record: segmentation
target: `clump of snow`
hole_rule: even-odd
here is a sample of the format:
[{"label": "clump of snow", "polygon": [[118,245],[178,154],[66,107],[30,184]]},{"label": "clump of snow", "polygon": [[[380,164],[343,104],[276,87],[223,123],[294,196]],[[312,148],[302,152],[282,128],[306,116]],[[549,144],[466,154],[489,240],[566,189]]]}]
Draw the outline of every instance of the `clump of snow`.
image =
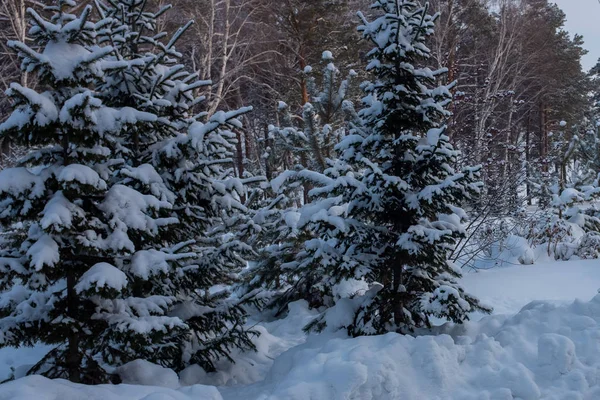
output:
[{"label": "clump of snow", "polygon": [[157,233],[159,227],[177,222],[177,220],[170,218],[160,218],[154,219],[148,215],[151,210],[158,210],[162,208],[168,209],[172,208],[172,204],[168,202],[159,200],[155,196],[142,194],[136,190],[123,185],[114,185],[107,194],[104,201],[99,207],[111,217],[111,226],[124,231],[133,230],[145,231],[153,234]]},{"label": "clump of snow", "polygon": [[72,78],[76,68],[83,62],[84,62],[93,57],[89,50],[82,46],[77,44],[62,42],[49,41],[42,52],[40,59],[44,62],[50,65],[55,79],[59,81]]},{"label": "clump of snow", "polygon": [[287,226],[291,228],[296,228],[301,215],[299,212],[295,211],[287,211],[284,216],[283,218]]},{"label": "clump of snow", "polygon": [[59,248],[58,245],[51,236],[46,234],[41,236],[27,251],[27,256],[29,257],[31,266],[37,271],[41,271],[44,266],[54,267],[60,260]]},{"label": "clump of snow", "polygon": [[135,332],[142,335],[149,335],[159,331],[164,333],[177,327],[182,328],[187,327],[183,321],[177,317],[164,315],[169,308],[173,303],[175,299],[172,297],[154,295],[147,297],[130,297],[123,299],[95,299],[98,304],[97,311],[92,318],[105,320],[112,325],[118,330]]},{"label": "clump of snow", "polygon": [[535,262],[535,255],[533,250],[530,246],[528,242],[525,238],[513,235],[509,235],[505,242],[506,250],[513,257],[521,264],[530,265]]},{"label": "clump of snow", "polygon": [[[77,129],[86,130],[92,129],[101,134],[120,131],[126,125],[136,124],[140,122],[153,122],[157,120],[157,116],[153,114],[141,111],[128,107],[117,109],[104,106],[101,100],[95,97],[91,91],[86,91],[75,95],[66,101],[59,114],[60,121],[64,124],[68,124]],[[90,128],[90,121],[94,123]]]},{"label": "clump of snow", "polygon": [[43,194],[45,189],[44,180],[39,176],[34,174],[25,168],[18,167],[16,168],[7,168],[0,171],[0,193],[6,193],[14,196],[18,196],[31,190],[32,197],[41,197]]},{"label": "clump of snow", "polygon": [[194,257],[196,253],[188,253],[172,254],[157,250],[150,249],[136,252],[131,261],[131,265],[130,269],[133,274],[147,280],[152,276],[163,273],[164,274],[168,273],[171,268],[169,265],[169,261],[171,261]]},{"label": "clump of snow", "polygon": [[26,88],[16,83],[11,83],[10,88],[6,93],[9,96],[14,96],[18,93],[30,103],[17,107],[11,115],[4,122],[0,124],[0,130],[6,130],[14,128],[22,128],[32,121],[39,126],[46,126],[58,119],[59,112],[51,97],[48,93],[44,93],[40,94],[29,88]]},{"label": "clump of snow", "polygon": [[362,279],[347,279],[339,282],[333,286],[332,291],[336,299],[347,298],[357,294],[364,294],[369,288],[368,283]]},{"label": "clump of snow", "polygon": [[83,219],[84,213],[82,209],[71,202],[65,197],[62,191],[57,191],[46,205],[42,213],[42,218],[40,221],[40,226],[44,229],[52,227],[59,232],[66,228],[71,228],[74,218],[78,218]]},{"label": "clump of snow", "polygon": [[120,292],[127,286],[127,278],[125,274],[114,266],[107,263],[98,263],[93,266],[87,271],[83,275],[75,287],[76,291],[79,293],[93,289],[106,288],[113,289]]},{"label": "clump of snow", "polygon": [[151,386],[157,386],[175,389],[179,387],[179,377],[173,370],[160,366],[144,360],[139,359],[130,362],[116,369],[116,372],[124,384]]},{"label": "clump of snow", "polygon": [[155,183],[164,183],[161,177],[152,165],[148,164],[143,164],[134,168],[129,166],[121,170],[120,173],[126,176],[136,179],[145,184],[148,185]]},{"label": "clump of snow", "polygon": [[322,59],[325,61],[330,61],[334,59],[333,54],[331,51],[324,51],[322,54]]},{"label": "clump of snow", "polygon": [[97,172],[88,166],[77,164],[73,164],[63,167],[57,178],[59,182],[77,182],[81,184],[95,187],[101,190],[105,190],[107,186],[105,181],[101,179]]}]

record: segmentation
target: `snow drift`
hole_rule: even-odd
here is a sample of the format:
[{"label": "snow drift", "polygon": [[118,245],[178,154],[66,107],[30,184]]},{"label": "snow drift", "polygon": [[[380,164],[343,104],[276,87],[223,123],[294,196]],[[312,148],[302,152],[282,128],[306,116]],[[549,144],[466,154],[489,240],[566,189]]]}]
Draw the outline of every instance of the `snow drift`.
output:
[{"label": "snow drift", "polygon": [[[27,399],[59,400],[82,399],[121,400],[125,399],[162,400],[220,399],[293,400],[390,400],[394,399],[415,400],[455,399],[460,400],[519,400],[558,399],[590,400],[600,398],[600,294],[589,301],[577,301],[566,305],[539,301],[530,303],[514,316],[496,315],[462,325],[445,325],[438,328],[440,335],[411,337],[391,333],[386,335],[354,338],[331,334],[312,335],[302,344],[294,346],[277,357],[264,380],[251,384],[219,388],[201,385],[160,388],[149,386],[118,385],[84,386],[60,380],[53,381],[34,376],[7,383],[0,388],[0,400]],[[270,339],[275,344],[272,333],[279,332],[289,340],[290,327],[278,321],[272,328]],[[299,323],[300,305],[296,304],[294,324]],[[161,381],[154,370],[152,375],[155,382]]]}]

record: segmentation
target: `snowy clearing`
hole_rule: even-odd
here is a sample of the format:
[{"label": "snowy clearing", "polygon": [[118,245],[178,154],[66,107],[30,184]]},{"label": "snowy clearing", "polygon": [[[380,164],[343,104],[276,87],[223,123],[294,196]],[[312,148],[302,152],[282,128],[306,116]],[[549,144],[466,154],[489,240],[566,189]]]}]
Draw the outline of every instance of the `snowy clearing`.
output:
[{"label": "snowy clearing", "polygon": [[595,296],[600,288],[600,260],[580,260],[576,261],[556,262],[544,262],[539,264],[492,269],[475,273],[466,273],[462,281],[465,288],[484,302],[494,307],[494,314],[515,314],[523,307],[533,301],[553,301],[571,302],[576,299],[589,300]]},{"label": "snowy clearing", "polygon": [[[60,380],[52,381],[38,376],[22,378],[0,386],[0,400],[19,399],[66,400],[84,399],[115,400],[133,399],[156,400],[221,399],[225,400],[336,399],[432,399],[481,400],[600,399],[600,296],[595,297],[600,287],[600,261],[554,262],[540,265],[503,268],[467,274],[463,281],[465,287],[486,302],[496,306],[496,314],[459,326],[439,326],[441,335],[415,338],[396,334],[350,339],[340,333],[305,336],[300,329],[315,315],[302,302],[294,303],[287,319],[262,324],[257,327],[263,334],[257,341],[259,353],[237,355],[237,365],[221,365],[227,372],[208,374],[193,368],[183,372],[178,383],[172,372],[148,363],[135,363],[136,371],[127,378],[132,385],[83,386]],[[18,366],[35,362],[35,349],[2,349],[0,353],[0,372],[4,378],[10,373],[10,367],[17,367],[17,375],[24,370]],[[141,386],[161,382],[165,387]]]}]

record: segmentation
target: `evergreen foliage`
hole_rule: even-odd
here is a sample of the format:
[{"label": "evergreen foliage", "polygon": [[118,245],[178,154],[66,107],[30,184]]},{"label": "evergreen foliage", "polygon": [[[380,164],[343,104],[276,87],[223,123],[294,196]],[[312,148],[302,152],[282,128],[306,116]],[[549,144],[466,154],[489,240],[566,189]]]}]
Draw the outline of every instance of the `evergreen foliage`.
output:
[{"label": "evergreen foliage", "polygon": [[327,168],[327,160],[336,157],[334,147],[346,134],[349,122],[355,119],[354,107],[350,97],[352,89],[352,79],[358,74],[353,70],[348,71],[347,76],[341,79],[341,72],[334,63],[332,52],[324,51],[322,57],[323,67],[321,73],[316,73],[311,66],[307,67],[303,73],[307,83],[309,102],[303,105],[299,115],[294,115],[287,104],[280,101],[278,105],[278,124],[269,126],[269,135],[273,145],[263,157],[269,158],[270,164],[275,165],[279,164],[283,169],[273,173],[278,174],[289,169],[308,168],[322,172]]},{"label": "evergreen foliage", "polygon": [[[285,174],[277,179],[275,187],[294,178],[312,182],[311,202],[303,206],[297,218],[297,230],[311,234],[302,243],[294,261],[286,263],[282,269],[295,276],[297,281],[287,290],[297,293],[292,297],[313,298],[317,291],[321,304],[331,306],[334,302],[355,309],[355,316],[343,323],[351,335],[372,334],[396,330],[405,332],[428,325],[432,316],[459,322],[466,320],[469,312],[486,309],[472,296],[466,294],[457,282],[461,272],[446,260],[456,241],[465,233],[461,221],[467,217],[459,205],[479,191],[478,168],[466,168],[458,173],[453,168],[459,153],[453,149],[444,133],[443,120],[450,114],[445,108],[450,101],[448,86],[435,86],[436,79],[445,72],[416,66],[425,62],[430,55],[424,40],[433,33],[434,18],[417,2],[402,0],[378,0],[372,7],[378,17],[369,23],[364,16],[360,32],[376,46],[370,53],[369,69],[376,79],[364,85],[363,108],[351,131],[336,148],[339,158],[322,174],[306,169]],[[327,315],[315,326],[321,326],[329,320]]]},{"label": "evergreen foliage", "polygon": [[[346,12],[355,1],[292,2],[284,6],[273,3],[266,7],[279,25],[272,31],[293,38],[287,57],[282,50],[270,62],[256,61],[247,77],[229,61],[250,49],[251,40],[238,48],[249,4],[212,3],[213,16],[199,32],[221,32],[206,58],[198,55],[195,44],[182,43],[194,61],[206,59],[207,64],[194,69],[220,78],[210,105],[201,94],[213,92],[213,84],[187,68],[179,46],[192,21],[171,34],[159,30],[184,17],[167,19],[171,5],[151,12],[148,0],[95,0],[92,6],[81,7],[73,0],[56,0],[42,12],[27,10],[32,25],[27,42],[9,42],[21,64],[23,79],[9,88],[12,112],[0,125],[0,141],[31,150],[15,167],[0,170],[0,347],[48,344],[53,347],[28,373],[92,384],[115,381],[114,368],[140,358],[180,372],[193,363],[212,373],[223,358],[234,363],[233,352],[254,349],[254,330],[247,325],[248,313],[264,303],[281,315],[292,301],[303,300],[321,313],[305,330],[346,330],[351,337],[430,328],[433,317],[462,324],[473,311],[491,311],[460,286],[461,271],[450,258],[469,264],[486,236],[489,248],[503,246],[514,235],[529,253],[517,262],[533,262],[533,246],[547,246],[548,254],[560,259],[600,257],[600,212],[593,204],[599,197],[598,66],[589,74],[591,108],[581,112],[585,96],[578,61],[583,53],[579,35],[571,39],[561,29],[565,15],[546,1],[510,2],[495,13],[484,4],[437,4],[451,13],[434,55],[429,49],[438,15],[430,15],[429,4],[414,0],[376,0],[357,30],[373,49],[365,55],[370,81],[362,83],[362,106],[357,111],[351,89],[356,72],[340,73],[330,53],[315,46],[320,40],[343,52],[360,49],[346,46],[344,33],[329,41],[318,36],[333,29],[337,18],[320,25],[319,13]],[[276,79],[285,90],[281,98],[301,98],[298,109],[279,102],[277,123],[265,124],[266,109],[251,121],[243,90],[261,82],[240,84],[268,71],[289,71],[275,64],[288,57],[302,77],[275,74],[263,80],[265,94]],[[538,54],[564,59],[554,71],[547,70],[552,63],[522,64],[537,70],[512,80],[513,59],[548,43]],[[548,22],[539,35],[528,28],[511,37],[505,16]],[[514,231],[504,226],[508,218],[487,219],[507,210],[523,217]],[[482,205],[469,233],[464,226],[469,217],[462,207]],[[321,52],[322,74],[305,64]],[[524,192],[539,214],[520,208]],[[492,56],[481,47],[498,45],[498,55]],[[243,131],[242,120],[255,124],[253,133]],[[579,122],[567,132],[563,116]],[[269,182],[254,174],[263,164]],[[479,25],[467,35],[463,30],[466,23]],[[434,59],[451,68],[431,69]],[[459,76],[466,93],[450,81]],[[473,147],[473,153],[463,156],[457,149]],[[548,76],[556,93],[542,86]],[[258,94],[257,105],[272,99]],[[258,59],[273,54],[267,48]]]},{"label": "evergreen foliage", "polygon": [[[167,41],[164,33],[155,33],[156,19],[169,8],[153,13],[145,12],[145,0],[112,0],[95,3],[101,18],[96,24],[89,20],[93,9],[88,5],[79,17],[67,12],[77,4],[69,0],[61,0],[46,9],[55,14],[49,22],[30,9],[33,25],[30,34],[41,53],[18,41],[11,44],[23,60],[23,68],[36,73],[46,91],[41,93],[14,83],[9,94],[16,101],[13,113],[0,127],[0,134],[13,136],[20,145],[44,146],[20,162],[21,166],[1,171],[1,223],[12,230],[3,248],[1,289],[7,292],[0,307],[0,345],[30,345],[39,341],[56,346],[29,372],[81,382],[96,383],[108,381],[110,368],[140,358],[178,370],[194,362],[211,372],[217,359],[228,358],[232,347],[252,348],[251,333],[243,327],[246,314],[242,304],[252,298],[233,299],[227,289],[215,290],[216,285],[230,285],[245,265],[244,256],[252,252],[230,229],[243,232],[252,226],[243,225],[245,184],[234,177],[230,166],[236,136],[229,129],[241,127],[237,118],[249,109],[206,115],[192,112],[201,100],[193,94],[206,84],[180,66],[174,44],[187,28],[183,28]],[[23,221],[10,227],[15,220]]]},{"label": "evergreen foliage", "polygon": [[[278,103],[279,124],[268,126],[273,145],[265,156],[271,158],[278,158],[284,168],[276,172],[278,176],[272,180],[270,188],[263,194],[266,200],[254,218],[254,222],[261,227],[256,239],[257,247],[261,248],[254,270],[248,275],[252,280],[249,287],[273,289],[273,306],[278,305],[284,312],[288,303],[302,297],[299,293],[309,291],[313,280],[309,278],[312,272],[303,270],[298,277],[297,262],[305,255],[301,250],[301,243],[314,236],[314,232],[296,227],[300,213],[299,209],[311,202],[308,192],[315,183],[305,177],[305,171],[322,172],[335,162],[337,155],[335,147],[347,134],[352,123],[358,121],[358,116],[350,99],[352,80],[357,74],[351,69],[343,80],[340,70],[334,65],[332,52],[326,51],[322,55],[322,73],[315,73],[312,67],[307,67],[305,71],[310,101],[303,106],[301,115],[294,116],[285,102]],[[322,305],[321,296],[316,296],[310,301],[313,306]]]},{"label": "evergreen foliage", "polygon": [[179,302],[171,312],[184,320],[189,329],[185,338],[176,338],[185,350],[180,361],[170,366],[178,370],[189,364],[198,364],[208,371],[215,371],[214,361],[229,357],[233,348],[255,348],[250,339],[254,332],[244,329],[246,313],[243,305],[253,299],[252,293],[243,299],[232,299],[230,288],[254,251],[243,241],[253,229],[248,210],[243,201],[248,195],[247,183],[261,181],[260,176],[244,180],[236,178],[233,169],[236,136],[232,130],[242,128],[238,118],[250,111],[249,107],[227,112],[220,111],[210,116],[199,110],[205,97],[197,95],[212,82],[199,80],[197,74],[189,73],[180,62],[181,55],[174,46],[192,24],[188,22],[170,37],[164,32],[155,32],[158,18],[170,10],[167,5],[154,14],[145,10],[146,2],[139,0],[110,0],[107,4],[97,3],[104,17],[112,17],[111,29],[105,31],[104,41],[117,45],[114,73],[103,88],[113,102],[132,103],[157,115],[159,123],[153,131],[131,131],[127,136],[134,139],[130,146],[131,162],[135,164],[140,159],[150,163],[174,196],[173,213],[180,223],[170,229],[170,240],[176,244],[177,253],[190,252],[194,255],[168,273],[158,277],[146,294],[150,295],[158,288],[169,288],[177,297]]}]

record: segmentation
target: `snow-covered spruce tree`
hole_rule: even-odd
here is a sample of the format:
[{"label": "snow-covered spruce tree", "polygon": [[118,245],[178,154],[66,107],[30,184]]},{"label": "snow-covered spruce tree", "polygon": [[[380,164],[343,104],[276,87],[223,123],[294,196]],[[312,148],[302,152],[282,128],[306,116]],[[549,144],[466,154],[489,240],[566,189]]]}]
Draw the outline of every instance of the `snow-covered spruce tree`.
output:
[{"label": "snow-covered spruce tree", "polygon": [[195,96],[200,89],[211,82],[198,80],[198,75],[187,72],[179,59],[183,56],[174,47],[192,24],[192,21],[180,28],[171,36],[165,32],[157,32],[158,19],[171,9],[171,5],[164,6],[156,12],[150,12],[147,8],[147,0],[99,0],[95,2],[97,12],[108,22],[98,33],[98,43],[113,47],[110,59],[104,63],[105,76],[100,89],[105,104],[126,105],[153,113],[159,117],[159,121],[152,130],[132,130],[122,137],[122,151],[132,159],[141,159],[141,155],[147,152],[148,148],[165,139],[170,138],[187,129],[194,119],[194,107],[204,98]]},{"label": "snow-covered spruce tree", "polygon": [[[335,158],[335,147],[347,133],[350,126],[358,120],[354,105],[349,99],[352,85],[352,80],[357,74],[351,69],[343,80],[342,74],[333,61],[333,55],[329,50],[322,53],[322,73],[315,73],[311,67],[307,67],[304,72],[306,78],[310,102],[303,106],[301,115],[293,116],[287,104],[280,102],[278,107],[279,115],[278,126],[269,125],[269,134],[274,144],[270,156],[278,158],[284,170],[276,171],[279,176],[274,179],[265,197],[264,206],[254,215],[254,222],[261,227],[255,244],[260,250],[255,265],[255,269],[247,275],[251,278],[250,287],[272,289],[272,306],[279,305],[284,312],[288,302],[296,300],[301,290],[287,290],[298,283],[295,267],[289,267],[295,264],[297,258],[302,257],[301,248],[303,242],[312,237],[312,232],[295,229],[299,214],[298,210],[308,198],[308,191],[314,183],[296,173],[305,170],[322,172],[332,163],[331,159]],[[320,305],[323,301],[316,295],[310,303],[315,306]]]},{"label": "snow-covered spruce tree", "polygon": [[246,314],[244,305],[254,302],[255,291],[240,298],[232,296],[231,289],[239,280],[239,275],[254,252],[251,246],[247,244],[247,238],[254,233],[255,228],[249,212],[243,201],[248,194],[248,184],[261,178],[242,179],[235,177],[232,155],[235,149],[236,135],[227,127],[238,128],[242,125],[236,118],[249,111],[248,107],[228,112],[218,112],[203,122],[197,121],[191,125],[188,132],[165,142],[153,152],[153,162],[162,174],[169,188],[176,194],[175,211],[182,225],[171,233],[176,237],[189,237],[191,231],[196,239],[188,245],[195,255],[186,268],[187,274],[183,279],[174,279],[182,302],[174,309],[174,313],[187,323],[190,329],[185,339],[187,353],[183,361],[187,364],[198,364],[207,371],[214,371],[214,360],[229,357],[232,348],[254,348],[250,339],[254,332],[245,328]]},{"label": "snow-covered spruce tree", "polygon": [[[150,164],[173,195],[173,213],[179,223],[169,229],[169,242],[176,243],[175,255],[153,251],[146,260],[159,266],[159,272],[151,277],[152,284],[139,289],[146,295],[152,295],[159,291],[167,291],[178,299],[171,314],[180,317],[189,329],[177,338],[185,351],[181,359],[172,361],[167,365],[178,370],[189,364],[198,364],[207,371],[213,371],[215,360],[229,358],[232,348],[254,348],[250,339],[253,333],[244,327],[246,314],[243,305],[254,300],[252,295],[239,299],[232,298],[229,287],[238,280],[238,274],[246,265],[246,259],[254,252],[245,242],[253,227],[243,200],[248,198],[248,184],[263,178],[237,179],[232,166],[237,136],[231,131],[242,127],[237,118],[251,110],[247,107],[228,112],[218,112],[210,116],[203,113],[194,113],[204,99],[196,94],[210,83],[187,71],[180,62],[181,55],[174,46],[191,24],[187,24],[170,37],[162,32],[156,32],[157,18],[169,10],[170,6],[164,7],[155,13],[149,12],[143,0],[109,0],[96,2],[100,15],[111,19],[110,24],[101,32],[100,41],[114,46],[113,60],[106,64],[110,71],[102,88],[107,103],[123,105],[130,104],[159,116],[153,130],[130,129],[122,138],[121,149],[131,166],[143,162]],[[168,269],[164,261],[182,254],[191,255],[176,268]],[[137,190],[152,193],[154,182],[146,182]]]},{"label": "snow-covered spruce tree", "polygon": [[[449,113],[445,108],[451,100],[447,86],[435,86],[436,77],[446,71],[434,71],[418,65],[425,63],[430,53],[424,42],[433,32],[435,17],[429,16],[427,7],[414,0],[379,0],[371,7],[381,15],[371,22],[361,15],[364,24],[358,28],[376,47],[368,54],[371,60],[368,68],[377,78],[365,86],[364,108],[359,112],[365,126],[338,146],[343,159],[355,167],[358,185],[345,193],[348,199],[348,215],[357,222],[356,229],[360,234],[343,235],[339,242],[347,249],[361,249],[357,261],[347,270],[342,265],[337,269],[350,278],[362,270],[368,281],[381,283],[384,287],[359,308],[353,328],[356,333],[383,332],[394,328],[403,331],[429,325],[430,316],[461,322],[468,318],[468,312],[485,309],[477,299],[467,293],[456,283],[461,273],[447,259],[457,239],[465,233],[461,222],[466,216],[460,205],[479,189],[477,168],[466,168],[458,174],[453,168],[458,154],[452,147],[442,125]],[[365,243],[356,240],[372,238]]]},{"label": "snow-covered spruce tree", "polygon": [[[107,381],[109,374],[103,367],[141,358],[157,361],[177,358],[182,350],[169,338],[177,332],[186,333],[186,327],[181,319],[166,314],[176,299],[167,289],[152,296],[144,296],[144,287],[150,283],[149,275],[180,256],[167,257],[160,266],[148,263],[148,256],[169,244],[168,228],[179,222],[172,214],[173,196],[149,166],[132,167],[125,164],[123,159],[113,157],[117,152],[122,134],[132,129],[151,129],[158,116],[127,107],[108,107],[103,103],[96,90],[104,72],[102,66],[114,49],[96,45],[97,31],[107,25],[108,21],[90,22],[91,7],[86,7],[78,18],[67,11],[76,5],[72,0],[60,0],[46,10],[55,14],[47,21],[32,10],[28,10],[33,25],[29,34],[40,53],[23,43],[13,42],[9,45],[18,52],[24,69],[35,73],[45,91],[40,93],[13,83],[8,93],[14,101],[14,112],[0,127],[1,136],[10,135],[17,143],[40,148],[21,161],[21,167],[2,170],[0,178],[0,220],[6,230],[13,223],[13,241],[2,249],[1,287],[4,292],[0,323],[0,344],[16,346],[41,342],[55,346],[29,372],[81,382],[96,383]],[[152,183],[153,194],[141,193],[134,186]]]},{"label": "snow-covered spruce tree", "polygon": [[348,124],[356,115],[349,95],[352,79],[357,75],[354,70],[350,70],[345,78],[341,80],[341,73],[333,61],[333,54],[329,51],[324,51],[322,57],[322,62],[324,66],[320,74],[316,74],[312,67],[307,67],[303,73],[307,82],[309,101],[302,106],[302,111],[300,115],[292,115],[288,105],[281,101],[278,106],[279,124],[269,126],[269,134],[274,144],[271,153],[267,155],[278,159],[278,163],[271,161],[272,165],[279,164],[285,169],[293,169],[300,167],[323,172],[327,167],[327,159],[334,158],[334,147],[346,133]]},{"label": "snow-covered spruce tree", "polygon": [[[405,332],[428,325],[431,317],[445,318],[457,322],[467,320],[469,311],[488,310],[458,285],[459,271],[447,259],[458,238],[465,234],[461,221],[467,216],[459,205],[480,189],[477,168],[466,168],[460,173],[453,170],[458,155],[444,133],[443,121],[449,114],[445,108],[450,100],[449,88],[435,85],[436,78],[443,72],[417,66],[426,62],[430,54],[424,42],[433,33],[434,19],[419,2],[403,0],[379,0],[371,6],[378,17],[370,23],[361,15],[364,24],[360,28],[365,38],[377,46],[369,53],[369,69],[376,79],[365,85],[364,107],[359,113],[362,121],[336,148],[340,158],[322,175],[309,171],[299,171],[294,176],[314,182],[311,203],[302,208],[296,228],[313,233],[303,244],[303,250],[292,266],[299,280],[290,290],[306,287],[312,291],[318,290],[323,299],[341,297],[342,309],[354,308],[355,314],[347,319],[332,314],[342,311],[335,306],[316,326],[343,322],[351,335],[372,334],[393,331]],[[371,285],[366,292],[358,290],[353,299],[342,299],[352,293],[347,287],[360,288],[361,281]]]}]

